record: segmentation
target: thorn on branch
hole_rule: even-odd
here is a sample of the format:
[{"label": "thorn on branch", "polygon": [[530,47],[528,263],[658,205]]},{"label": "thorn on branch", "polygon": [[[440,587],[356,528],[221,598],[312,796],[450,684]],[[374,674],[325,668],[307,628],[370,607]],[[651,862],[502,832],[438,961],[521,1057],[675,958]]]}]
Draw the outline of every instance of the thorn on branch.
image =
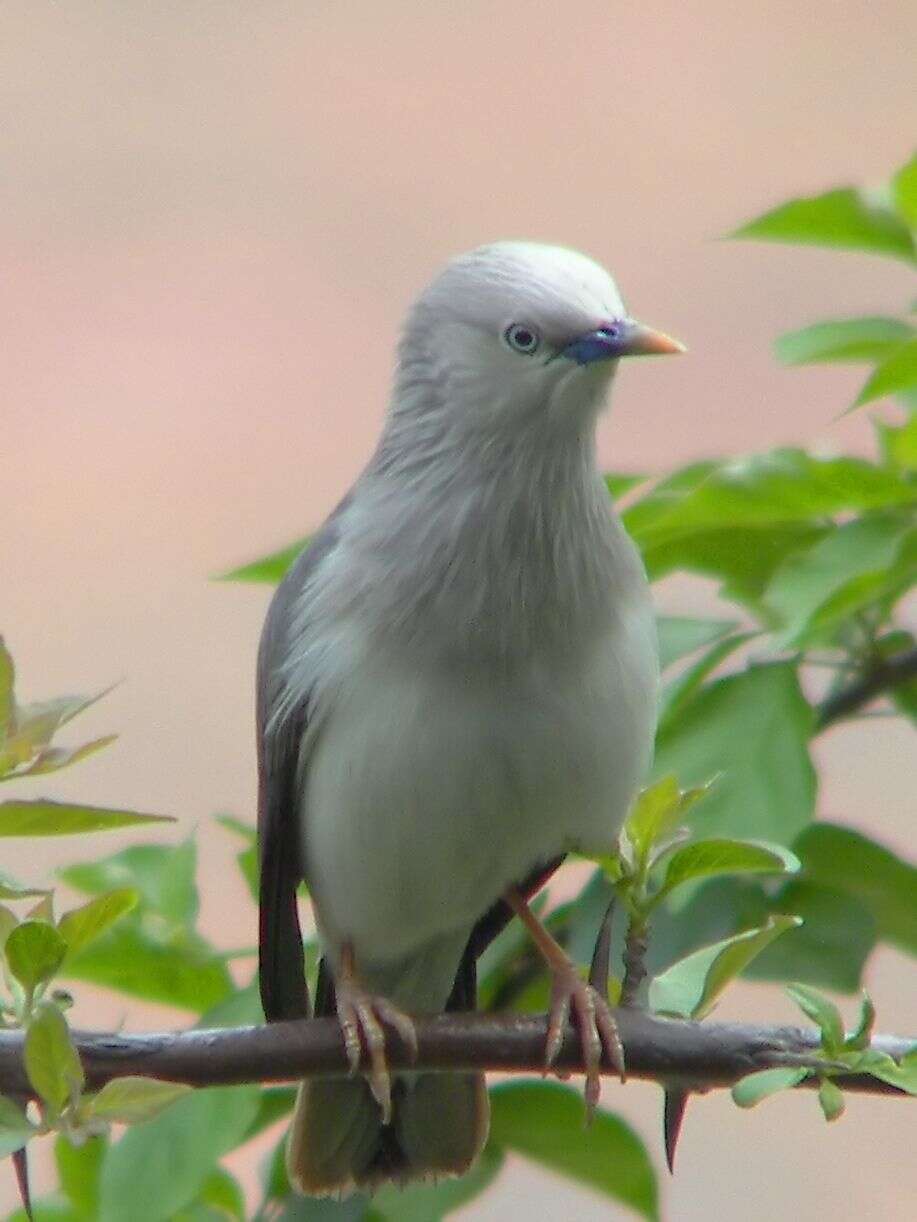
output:
[{"label": "thorn on branch", "polygon": [[666,1160],[669,1172],[673,1174],[676,1151],[690,1094],[687,1089],[670,1087],[665,1089],[663,1125],[664,1129],[664,1141]]},{"label": "thorn on branch", "polygon": [[611,932],[616,900],[612,899],[607,908],[600,926],[593,953],[589,974],[589,982],[602,998],[607,998],[609,981]]},{"label": "thorn on branch", "polygon": [[30,1222],[34,1222],[30,1192],[28,1161],[27,1147],[22,1147],[12,1153],[12,1160],[22,1206]]}]

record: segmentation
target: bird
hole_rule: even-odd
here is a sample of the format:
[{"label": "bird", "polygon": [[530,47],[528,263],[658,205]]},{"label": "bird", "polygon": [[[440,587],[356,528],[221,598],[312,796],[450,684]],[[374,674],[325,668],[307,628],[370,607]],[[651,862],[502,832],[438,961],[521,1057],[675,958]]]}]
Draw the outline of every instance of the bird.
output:
[{"label": "bird", "polygon": [[526,895],[567,852],[612,852],[620,826],[649,765],[656,721],[658,656],[650,591],[638,552],[616,516],[596,460],[596,426],[621,357],[682,352],[682,344],[630,317],[610,273],[583,253],[539,242],[503,241],[479,247],[448,262],[410,307],[401,335],[389,403],[378,445],[365,468],[279,584],[267,613],[258,654],[257,699],[260,892],[259,977],[267,1021],[310,1016],[296,888],[306,880],[322,953],[313,1013],[337,1015],[352,1075],[301,1082],[286,1148],[291,1185],[310,1196],[338,1195],[466,1172],[487,1141],[488,1105],[483,1074],[387,1070],[386,1027],[416,1050],[415,1015],[474,1008],[474,963],[483,931],[515,913],[526,925],[550,971],[553,986],[544,1064],[552,1064],[572,1016],[585,1053],[587,1107],[595,1108],[603,1053],[623,1067],[614,1015],[529,908]]}]

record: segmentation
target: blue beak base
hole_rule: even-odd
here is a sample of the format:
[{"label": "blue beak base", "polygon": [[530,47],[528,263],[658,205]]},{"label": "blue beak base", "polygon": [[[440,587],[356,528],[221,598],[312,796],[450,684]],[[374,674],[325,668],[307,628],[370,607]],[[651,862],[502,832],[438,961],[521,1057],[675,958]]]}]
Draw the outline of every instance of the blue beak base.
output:
[{"label": "blue beak base", "polygon": [[623,319],[576,338],[561,351],[561,355],[581,366],[586,366],[596,362],[634,355],[674,354],[684,352],[686,348],[681,343],[632,319]]}]

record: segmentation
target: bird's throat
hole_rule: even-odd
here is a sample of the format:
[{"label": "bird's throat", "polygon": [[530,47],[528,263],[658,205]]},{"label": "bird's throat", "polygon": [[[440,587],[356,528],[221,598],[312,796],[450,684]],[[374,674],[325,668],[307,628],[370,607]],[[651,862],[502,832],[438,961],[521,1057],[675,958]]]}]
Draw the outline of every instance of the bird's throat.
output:
[{"label": "bird's throat", "polygon": [[618,570],[633,563],[633,549],[614,517],[605,485],[597,471],[592,429],[549,445],[527,445],[523,437],[511,445],[467,446],[461,464],[409,461],[401,471],[390,465],[371,482],[371,540],[364,560],[376,576],[364,592],[379,614],[378,600],[390,603],[378,619],[413,646],[423,643],[494,664],[552,649],[567,649],[608,623]]}]

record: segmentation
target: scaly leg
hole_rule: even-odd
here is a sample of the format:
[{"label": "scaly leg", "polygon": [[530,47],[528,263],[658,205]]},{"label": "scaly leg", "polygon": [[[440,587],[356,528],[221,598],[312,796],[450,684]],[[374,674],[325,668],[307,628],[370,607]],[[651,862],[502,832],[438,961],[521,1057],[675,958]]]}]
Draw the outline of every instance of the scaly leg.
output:
[{"label": "scaly leg", "polygon": [[413,1020],[384,997],[371,995],[360,985],[356,973],[352,946],[346,942],[342,947],[339,966],[334,978],[336,1010],[352,1077],[359,1071],[364,1041],[369,1056],[370,1066],[367,1076],[370,1089],[382,1113],[383,1125],[391,1122],[391,1078],[386,1059],[385,1036],[381,1023],[387,1023],[393,1027],[416,1059],[417,1053],[417,1038]]},{"label": "scaly leg", "polygon": [[599,1097],[602,1056],[604,1051],[624,1081],[625,1074],[623,1049],[615,1020],[607,1002],[592,985],[580,978],[576,967],[550,933],[531,911],[525,899],[515,888],[510,888],[503,897],[527,928],[550,970],[552,978],[552,993],[545,1056],[546,1070],[552,1066],[561,1049],[565,1027],[572,1009],[574,1022],[579,1031],[586,1071],[585,1097],[587,1121],[591,1120]]}]

